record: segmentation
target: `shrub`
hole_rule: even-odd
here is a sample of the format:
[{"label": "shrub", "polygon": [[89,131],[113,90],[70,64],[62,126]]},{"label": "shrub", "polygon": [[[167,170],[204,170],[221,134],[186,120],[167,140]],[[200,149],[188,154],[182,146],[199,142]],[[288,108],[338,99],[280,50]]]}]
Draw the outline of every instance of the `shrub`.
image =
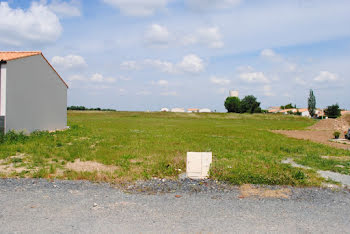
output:
[{"label": "shrub", "polygon": [[30,137],[26,135],[25,136],[24,132],[20,132],[18,133],[12,130],[4,134],[0,134],[0,143],[5,143],[12,144],[20,142],[21,143],[23,143]]},{"label": "shrub", "polygon": [[337,139],[340,137],[340,132],[337,131],[333,133],[333,134],[336,140]]},{"label": "shrub", "polygon": [[252,95],[249,95],[242,99],[241,104],[241,113],[261,113],[260,102],[257,102],[257,98]]},{"label": "shrub", "polygon": [[336,105],[328,106],[325,110],[325,115],[329,117],[330,118],[337,118],[341,116],[341,109],[340,109],[338,104],[334,104]]},{"label": "shrub", "polygon": [[241,103],[240,99],[237,97],[228,97],[225,102],[225,107],[229,113],[240,113],[240,109]]}]

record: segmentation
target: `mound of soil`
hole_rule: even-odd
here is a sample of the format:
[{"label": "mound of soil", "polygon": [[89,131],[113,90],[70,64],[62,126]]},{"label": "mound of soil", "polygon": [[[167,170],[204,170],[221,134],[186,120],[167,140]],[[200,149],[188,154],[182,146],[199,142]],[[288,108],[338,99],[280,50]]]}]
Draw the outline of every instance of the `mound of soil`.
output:
[{"label": "mound of soil", "polygon": [[321,120],[312,126],[309,127],[308,130],[296,130],[292,131],[278,130],[273,132],[279,133],[293,138],[307,140],[328,145],[333,147],[350,150],[350,144],[342,144],[334,142],[330,142],[330,139],[334,138],[333,133],[338,130],[341,134],[341,138],[344,138],[344,132],[350,128],[350,114],[341,117],[337,119],[327,119]]},{"label": "mound of soil", "polygon": [[350,126],[349,127],[350,119],[350,115],[345,115],[347,116],[343,116],[337,119],[327,119],[321,120],[314,125],[309,127],[308,129],[313,130],[324,130],[335,131],[339,131],[342,133],[348,130]]}]

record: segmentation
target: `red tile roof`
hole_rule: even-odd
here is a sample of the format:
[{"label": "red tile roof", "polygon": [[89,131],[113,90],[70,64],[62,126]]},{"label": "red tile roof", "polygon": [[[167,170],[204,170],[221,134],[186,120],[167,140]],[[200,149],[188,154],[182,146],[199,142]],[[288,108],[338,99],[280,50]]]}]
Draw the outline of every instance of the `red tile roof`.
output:
[{"label": "red tile roof", "polygon": [[0,60],[7,61],[18,59],[22,58],[36,55],[40,55],[42,53],[39,51],[27,51],[25,52],[21,51],[17,51],[1,52],[0,50]]},{"label": "red tile roof", "polygon": [[0,61],[9,61],[23,58],[37,55],[41,55],[48,64],[54,71],[65,85],[68,89],[68,85],[67,84],[57,72],[44,56],[41,51],[9,51],[3,52],[5,51],[0,51]]}]

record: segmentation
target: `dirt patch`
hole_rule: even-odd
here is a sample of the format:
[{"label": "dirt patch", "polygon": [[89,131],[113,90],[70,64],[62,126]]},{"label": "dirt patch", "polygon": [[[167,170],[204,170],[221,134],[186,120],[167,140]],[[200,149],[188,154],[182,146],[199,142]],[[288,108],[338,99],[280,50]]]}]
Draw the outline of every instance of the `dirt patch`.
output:
[{"label": "dirt patch", "polygon": [[275,130],[273,132],[282,134],[292,138],[307,140],[314,141],[312,142],[320,143],[328,145],[332,147],[350,150],[350,145],[346,144],[342,144],[334,142],[331,142],[330,139],[334,138],[333,135],[333,131],[312,130],[308,130],[304,131],[305,130],[295,130],[291,131],[287,130]]},{"label": "dirt patch", "polygon": [[20,165],[24,162],[26,161],[25,155],[23,154],[17,154],[17,155],[6,158],[7,159],[0,160],[0,173],[7,175],[9,174],[16,173],[21,173],[25,171],[32,171],[37,169],[38,168],[30,169]]},{"label": "dirt patch", "polygon": [[282,198],[286,199],[290,198],[291,192],[291,190],[286,188],[278,189],[274,189],[274,190],[266,188],[256,188],[251,185],[242,185],[240,188],[240,198],[256,197],[265,198]]},{"label": "dirt patch", "polygon": [[350,157],[348,156],[341,156],[343,157],[335,156],[321,156],[321,158],[326,159],[340,161],[350,161]]},{"label": "dirt patch", "polygon": [[350,115],[346,115],[336,119],[326,119],[318,121],[317,123],[312,126],[311,126],[307,129],[314,130],[323,130],[335,131],[339,131],[342,133],[348,130],[349,128],[350,119]]},{"label": "dirt patch", "polygon": [[71,162],[67,163],[65,167],[68,169],[75,171],[82,172],[96,172],[94,171],[101,172],[108,172],[113,173],[116,169],[117,171],[118,167],[110,165],[105,165],[97,162],[91,161],[82,161],[79,159],[75,160],[75,162]]},{"label": "dirt patch", "polygon": [[344,132],[348,130],[350,126],[350,115],[346,115],[336,119],[327,119],[321,120],[312,126],[309,127],[308,130],[295,130],[291,131],[283,130],[277,130],[273,131],[273,132],[282,134],[293,138],[313,141],[313,142],[325,144],[334,147],[343,149],[350,150],[350,144],[345,144],[334,142],[330,142],[331,139],[334,138],[333,133],[338,130],[341,134],[340,138],[344,138]]},{"label": "dirt patch", "polygon": [[7,174],[5,175],[9,174],[16,173],[21,173],[25,171],[30,171],[30,170],[24,167],[17,167],[13,164],[10,164],[6,165],[0,165],[0,173]]}]

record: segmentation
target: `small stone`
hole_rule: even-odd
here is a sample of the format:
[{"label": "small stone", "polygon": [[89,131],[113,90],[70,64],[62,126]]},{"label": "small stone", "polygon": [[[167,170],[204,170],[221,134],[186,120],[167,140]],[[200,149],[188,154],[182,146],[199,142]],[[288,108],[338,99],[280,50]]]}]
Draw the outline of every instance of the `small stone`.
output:
[{"label": "small stone", "polygon": [[57,188],[57,185],[53,185],[54,188]]},{"label": "small stone", "polygon": [[95,204],[94,202],[93,207],[97,207],[98,206],[96,202]]},{"label": "small stone", "polygon": [[179,175],[179,179],[181,180],[185,180],[187,177],[186,173],[183,173]]}]

